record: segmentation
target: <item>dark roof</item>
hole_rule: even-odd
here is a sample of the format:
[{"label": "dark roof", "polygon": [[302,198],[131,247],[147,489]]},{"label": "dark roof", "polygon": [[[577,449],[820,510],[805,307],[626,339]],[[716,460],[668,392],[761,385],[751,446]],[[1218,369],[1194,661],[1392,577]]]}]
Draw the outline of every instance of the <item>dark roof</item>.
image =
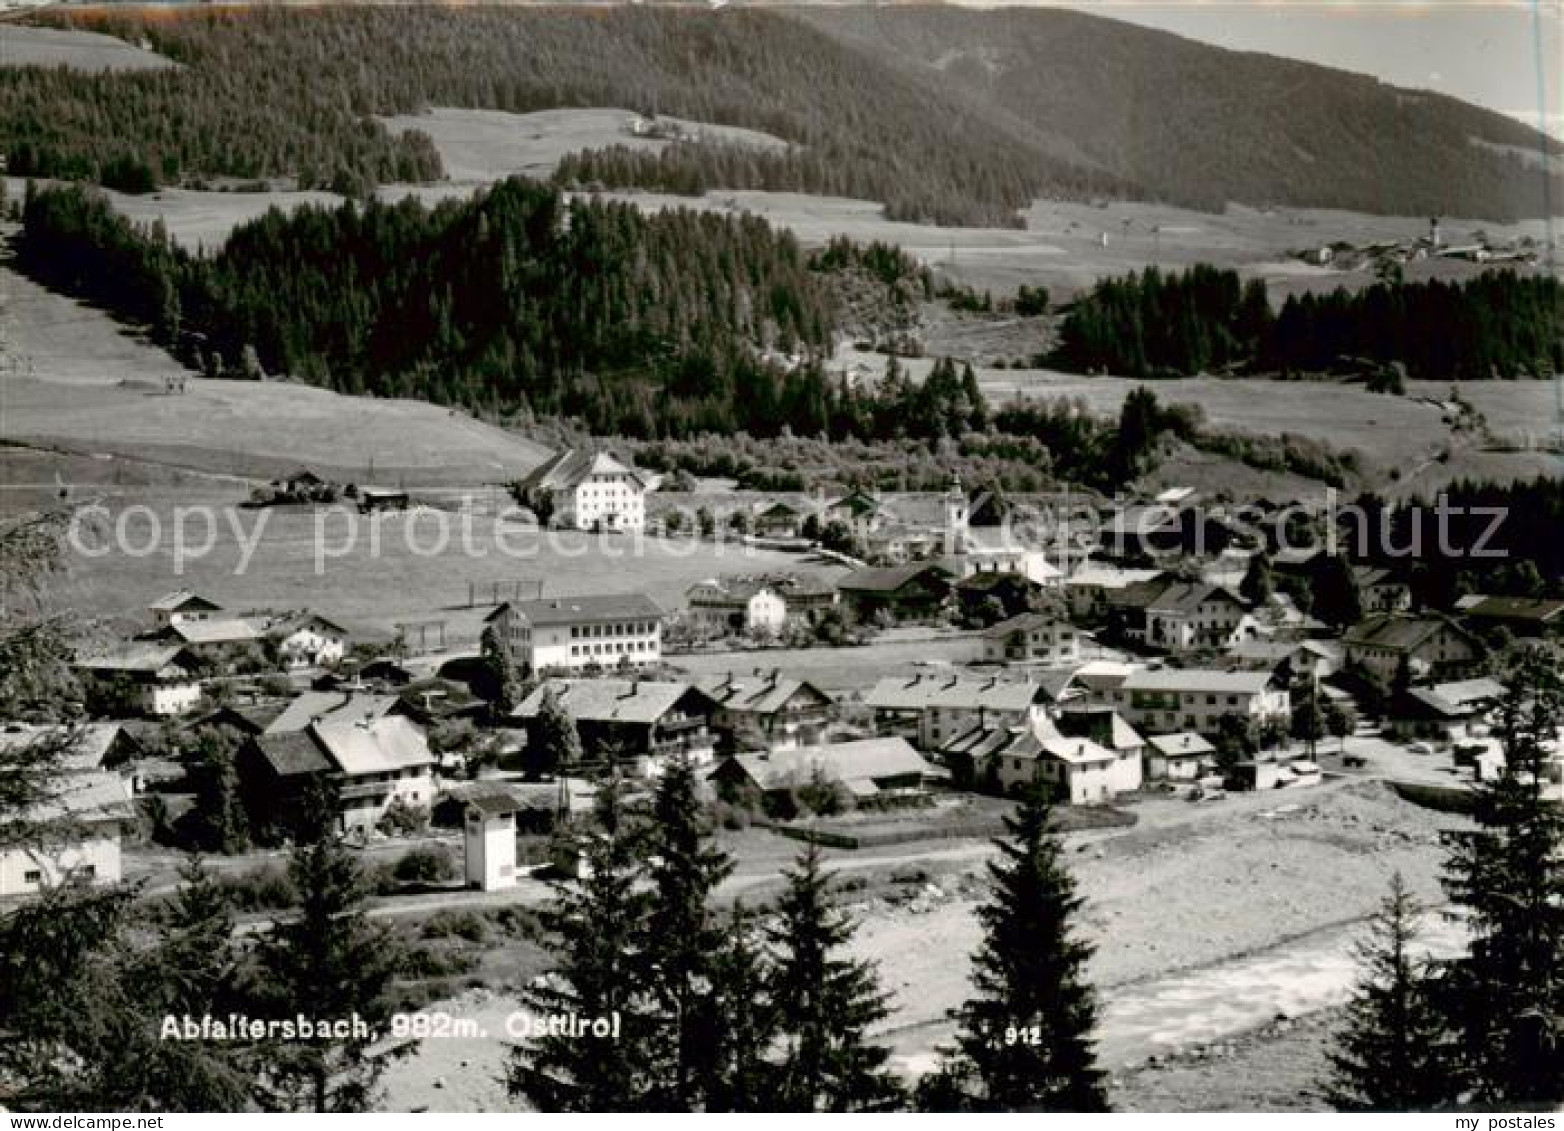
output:
[{"label": "dark roof", "polygon": [[1347,631],[1343,639],[1349,645],[1388,649],[1394,651],[1409,651],[1415,649],[1444,629],[1470,641],[1469,635],[1446,619],[1435,617],[1412,617],[1383,614],[1369,617]]},{"label": "dark roof", "polygon": [[283,733],[262,734],[253,739],[255,747],[275,775],[279,778],[330,772],[335,767],[308,731],[296,731]]},{"label": "dark roof", "polygon": [[767,714],[781,710],[796,696],[801,694],[826,704],[834,702],[830,696],[807,681],[773,675],[745,677],[731,674],[702,682],[699,689],[728,711]]},{"label": "dark roof", "polygon": [[1198,582],[1173,581],[1167,584],[1146,603],[1145,609],[1162,612],[1194,612],[1202,605],[1211,601],[1222,601],[1240,608],[1246,607],[1245,603],[1225,587]]},{"label": "dark roof", "polygon": [[546,695],[552,693],[566,713],[574,720],[601,723],[654,724],[678,708],[699,713],[711,711],[713,705],[709,697],[693,685],[683,682],[628,679],[555,679],[540,684],[515,710],[514,716],[523,719],[535,718],[540,712]]},{"label": "dark roof", "polygon": [[1064,619],[1045,612],[1031,612],[1018,615],[999,622],[984,630],[983,635],[991,639],[1003,639],[1019,632],[1031,632],[1056,625],[1060,625],[1074,632],[1074,626]]},{"label": "dark roof", "polygon": [[617,474],[628,475],[644,485],[644,479],[638,471],[609,454],[575,449],[566,449],[536,468],[521,480],[518,488],[523,491],[565,489],[576,486],[594,474],[606,475]]},{"label": "dark roof", "polygon": [[221,605],[188,590],[180,590],[165,595],[148,606],[150,610],[172,612],[187,608],[197,608],[212,611],[221,610]]},{"label": "dark roof", "polygon": [[502,604],[484,619],[489,622],[499,619],[507,609],[513,610],[533,626],[566,625],[587,622],[601,622],[631,619],[661,619],[665,614],[652,598],[642,593],[625,594],[590,595],[509,602]]},{"label": "dark roof", "polygon": [[915,562],[904,565],[888,567],[870,567],[854,571],[838,581],[838,588],[844,591],[878,593],[895,593],[926,574],[938,574],[948,581],[953,575],[949,568],[939,562]]}]

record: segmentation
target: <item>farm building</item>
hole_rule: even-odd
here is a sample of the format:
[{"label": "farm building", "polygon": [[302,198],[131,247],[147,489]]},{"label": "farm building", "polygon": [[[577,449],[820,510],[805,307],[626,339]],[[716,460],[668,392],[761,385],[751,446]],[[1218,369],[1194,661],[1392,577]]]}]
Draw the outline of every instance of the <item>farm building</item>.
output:
[{"label": "farm building", "polygon": [[328,666],[341,662],[345,654],[349,639],[348,630],[318,614],[304,614],[275,622],[268,626],[265,634],[275,644],[280,662],[288,669]]},{"label": "farm building", "polygon": [[1164,578],[1118,592],[1111,600],[1113,626],[1125,639],[1145,647],[1179,653],[1208,648],[1225,649],[1257,631],[1246,602],[1222,586]]},{"label": "farm building", "polygon": [[643,474],[609,454],[567,449],[541,465],[515,485],[514,492],[519,502],[533,511],[541,523],[570,529],[627,531],[644,529],[647,483]]},{"label": "farm building", "polygon": [[210,619],[223,608],[216,602],[187,590],[180,590],[168,594],[153,602],[148,608],[156,625],[160,628],[181,623],[202,621]]},{"label": "farm building", "polygon": [[840,786],[858,805],[881,805],[921,798],[936,770],[904,740],[893,737],[864,739],[761,754],[736,754],[723,759],[708,777],[722,796],[753,795],[771,802],[800,788],[824,782]]},{"label": "farm building", "polygon": [[529,742],[547,696],[552,695],[575,723],[588,759],[616,759],[635,763],[638,773],[654,777],[668,758],[683,754],[698,764],[709,763],[715,754],[715,738],[710,723],[717,706],[711,697],[691,683],[634,679],[556,679],[545,681],[518,706],[512,717],[528,730]]},{"label": "farm building", "polygon": [[1505,685],[1491,678],[1484,677],[1432,685],[1409,687],[1393,695],[1387,713],[1387,729],[1397,737],[1408,739],[1430,738],[1448,742],[1477,735],[1494,707],[1498,705],[1506,693]]},{"label": "farm building", "polygon": [[1446,618],[1435,616],[1416,617],[1381,614],[1367,618],[1347,631],[1344,637],[1347,664],[1365,669],[1389,684],[1404,666],[1414,680],[1429,678],[1459,678],[1475,667],[1483,652],[1482,645],[1468,632]]},{"label": "farm building", "polygon": [[88,684],[89,698],[106,714],[116,714],[124,711],[158,717],[178,715],[193,709],[202,697],[202,685],[196,674],[198,666],[194,657],[182,645],[142,642],[125,646],[112,652],[80,660],[75,666]]},{"label": "farm building", "polygon": [[776,587],[764,579],[707,579],[693,585],[685,592],[691,626],[697,633],[720,635],[739,633],[777,635],[784,629],[788,612],[786,601]]},{"label": "farm building", "polygon": [[843,601],[859,620],[866,621],[878,615],[885,615],[897,620],[926,618],[937,614],[950,595],[955,578],[951,570],[940,562],[927,561],[888,567],[871,567],[854,571],[838,581],[837,587]]},{"label": "farm building", "polygon": [[1154,581],[1162,576],[1162,571],[1155,569],[1128,569],[1089,560],[1064,581],[1064,590],[1072,618],[1079,620],[1097,620],[1109,615],[1112,594]]},{"label": "farm building", "polygon": [[732,673],[703,683],[700,689],[717,704],[711,723],[728,751],[764,750],[781,751],[818,743],[833,716],[835,704],[832,697],[805,680],[783,677],[774,670],[767,675],[739,676]]},{"label": "farm building", "polygon": [[1399,613],[1409,611],[1412,606],[1412,592],[1409,583],[1385,568],[1374,566],[1356,566],[1352,571],[1364,613]]},{"label": "farm building", "polygon": [[1496,627],[1501,626],[1518,635],[1529,636],[1543,636],[1564,629],[1564,600],[1539,599],[1478,595],[1471,595],[1460,600],[1457,605],[1458,612],[1474,627],[1489,626]]}]

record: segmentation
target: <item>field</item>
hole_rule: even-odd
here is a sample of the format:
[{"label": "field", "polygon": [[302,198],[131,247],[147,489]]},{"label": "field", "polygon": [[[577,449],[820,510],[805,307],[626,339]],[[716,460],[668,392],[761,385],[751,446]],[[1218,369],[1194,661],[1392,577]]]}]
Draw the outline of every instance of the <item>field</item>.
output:
[{"label": "field", "polygon": [[[617,108],[564,108],[521,114],[498,111],[436,107],[424,114],[380,118],[394,134],[415,128],[429,136],[439,151],[448,181],[475,186],[516,174],[542,179],[550,177],[562,158],[570,153],[614,146],[645,152],[659,152],[670,143],[662,138],[633,133],[631,124],[641,116],[634,111]],[[690,122],[668,116],[657,119],[664,128],[699,134],[702,140],[764,149],[785,149],[789,143],[772,135],[737,127]]]},{"label": "field", "polygon": [[162,56],[114,37],[86,31],[31,27],[0,22],[0,66],[64,66],[91,72],[156,70],[176,66],[174,62]]},{"label": "field", "polygon": [[0,438],[56,445],[76,451],[160,462],[221,475],[266,479],[308,464],[327,477],[366,482],[476,486],[517,477],[542,461],[547,451],[516,435],[479,422],[466,415],[424,402],[354,398],[287,382],[212,381],[187,376],[185,394],[165,395],[164,380],[183,371],[166,353],[131,336],[102,314],[0,267],[0,303],[5,309],[9,360],[0,369]]}]

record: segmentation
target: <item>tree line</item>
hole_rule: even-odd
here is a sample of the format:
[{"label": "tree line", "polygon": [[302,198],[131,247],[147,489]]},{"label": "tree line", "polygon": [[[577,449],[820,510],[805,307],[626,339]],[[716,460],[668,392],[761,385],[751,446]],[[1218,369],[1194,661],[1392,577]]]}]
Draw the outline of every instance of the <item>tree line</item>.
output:
[{"label": "tree line", "polygon": [[1328,294],[1293,295],[1273,315],[1261,281],[1242,282],[1237,272],[1201,265],[1169,274],[1155,267],[1099,283],[1066,315],[1053,361],[1080,373],[1102,371],[1144,378],[1231,372],[1284,375],[1353,374],[1393,366],[1415,380],[1463,380],[1550,376],[1564,367],[1564,290],[1553,276],[1492,270],[1464,282],[1385,280],[1352,293],[1341,287]]}]

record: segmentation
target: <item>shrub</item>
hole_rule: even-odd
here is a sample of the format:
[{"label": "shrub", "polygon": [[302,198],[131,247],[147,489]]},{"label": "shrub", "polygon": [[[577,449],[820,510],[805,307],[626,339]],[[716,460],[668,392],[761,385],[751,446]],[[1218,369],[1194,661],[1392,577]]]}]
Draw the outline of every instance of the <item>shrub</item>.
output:
[{"label": "shrub", "polygon": [[279,864],[266,864],[243,872],[218,874],[217,882],[235,908],[241,911],[279,910],[294,906],[297,901],[297,893],[284,867]]},{"label": "shrub", "polygon": [[487,925],[483,917],[471,911],[446,910],[437,912],[424,922],[420,933],[424,939],[460,938],[473,943],[483,943],[487,936]]},{"label": "shrub", "polygon": [[392,867],[391,874],[396,880],[405,883],[436,883],[453,879],[456,874],[456,867],[448,851],[444,847],[432,846],[411,849],[400,857]]}]

